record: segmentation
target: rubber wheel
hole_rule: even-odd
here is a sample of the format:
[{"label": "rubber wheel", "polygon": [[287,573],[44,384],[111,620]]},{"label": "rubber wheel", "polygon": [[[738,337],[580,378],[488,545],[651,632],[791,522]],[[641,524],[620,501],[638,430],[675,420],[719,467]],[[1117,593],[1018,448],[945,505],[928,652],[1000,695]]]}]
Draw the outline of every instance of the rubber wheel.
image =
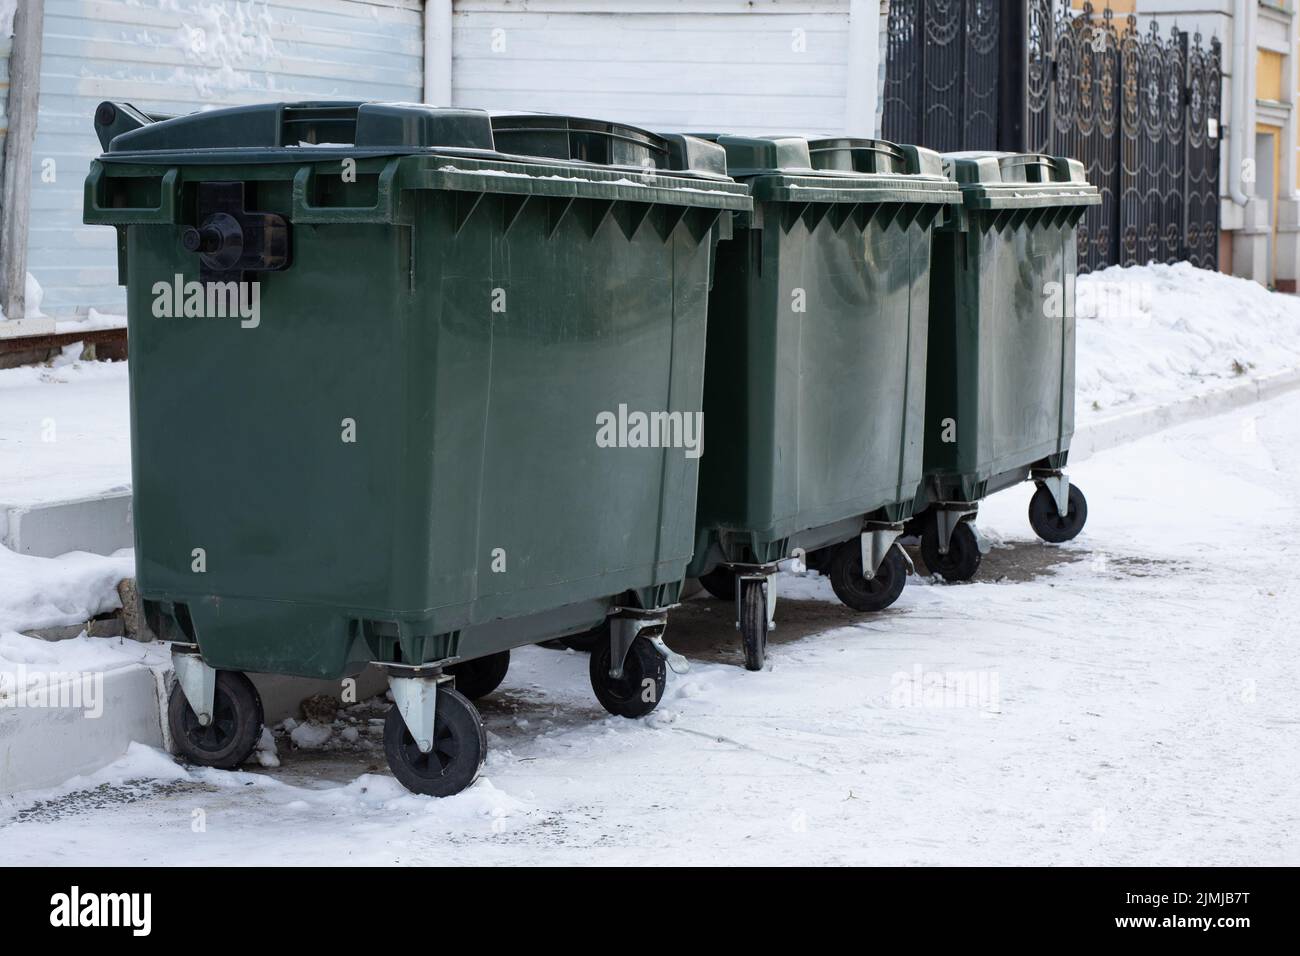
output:
[{"label": "rubber wheel", "polygon": [[699,578],[700,583],[709,594],[718,600],[729,601],[734,601],[736,596],[736,575],[734,571],[724,566],[720,566]]},{"label": "rubber wheel", "polygon": [[860,540],[852,539],[838,546],[830,566],[830,582],[837,597],[849,608],[863,612],[874,612],[886,609],[898,599],[906,583],[907,565],[898,545],[891,546],[873,578],[869,580],[863,576],[863,566]]},{"label": "rubber wheel", "polygon": [[460,693],[443,685],[437,691],[433,749],[427,754],[421,753],[396,705],[390,707],[385,719],[383,740],[386,759],[395,778],[409,790],[419,794],[438,797],[450,796],[465,790],[476,779],[485,759],[487,746],[485,730],[475,707]]},{"label": "rubber wheel", "polygon": [[202,726],[178,683],[172,689],[168,706],[168,721],[172,737],[180,754],[192,763],[224,769],[234,769],[243,764],[253,752],[259,740],[263,724],[263,709],[259,694],[248,677],[240,672],[218,671],[216,676],[213,719],[207,727]]},{"label": "rubber wheel", "polygon": [[644,716],[655,709],[665,690],[667,669],[665,661],[646,638],[638,637],[632,643],[624,663],[622,678],[614,679],[609,675],[612,653],[609,639],[593,648],[589,666],[589,674],[594,693],[604,708],[613,715],[633,719]]},{"label": "rubber wheel", "polygon": [[608,618],[599,625],[585,632],[566,636],[559,639],[563,645],[576,651],[591,653],[601,643],[608,644],[610,636]]},{"label": "rubber wheel", "polygon": [[763,669],[765,662],[768,634],[768,620],[766,604],[762,581],[743,581],[741,585],[740,616],[740,629],[746,669],[752,671],[759,671]]},{"label": "rubber wheel", "polygon": [[921,537],[921,552],[924,563],[931,574],[938,574],[948,581],[963,581],[971,579],[979,568],[982,558],[974,532],[967,521],[960,521],[953,530],[947,554],[940,554],[937,524],[937,520],[930,520],[926,525]]},{"label": "rubber wheel", "polygon": [[455,689],[468,699],[474,701],[486,696],[498,688],[507,674],[510,662],[510,654],[508,650],[448,666],[445,671],[455,677]]},{"label": "rubber wheel", "polygon": [[1068,510],[1065,518],[1059,515],[1054,496],[1046,485],[1040,485],[1031,499],[1028,510],[1029,521],[1034,532],[1043,540],[1050,543],[1061,543],[1071,540],[1079,534],[1086,522],[1088,513],[1086,498],[1076,486],[1070,483],[1068,494]]}]

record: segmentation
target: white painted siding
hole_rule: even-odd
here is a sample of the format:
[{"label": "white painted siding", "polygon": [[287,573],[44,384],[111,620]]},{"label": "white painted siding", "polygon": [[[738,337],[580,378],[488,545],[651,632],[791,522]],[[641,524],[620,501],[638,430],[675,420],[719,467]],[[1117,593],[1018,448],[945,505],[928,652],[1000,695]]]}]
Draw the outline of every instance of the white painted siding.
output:
[{"label": "white painted siding", "polygon": [[[123,299],[117,284],[114,230],[82,225],[82,187],[90,159],[101,151],[92,126],[93,109],[104,99],[130,102],[147,112],[184,113],[203,108],[279,100],[336,99],[420,100],[422,89],[422,20],[420,0],[46,0],[38,131],[34,148],[29,270],[45,288],[44,310],[53,314],[86,310],[121,311]],[[55,182],[42,181],[44,160],[54,160]]]},{"label": "white painted siding", "polygon": [[840,132],[845,126],[850,3],[821,0],[625,0],[619,13],[599,12],[615,5],[587,0],[455,0],[453,20],[453,102],[457,105],[554,112],[619,120],[654,129],[747,132]]}]

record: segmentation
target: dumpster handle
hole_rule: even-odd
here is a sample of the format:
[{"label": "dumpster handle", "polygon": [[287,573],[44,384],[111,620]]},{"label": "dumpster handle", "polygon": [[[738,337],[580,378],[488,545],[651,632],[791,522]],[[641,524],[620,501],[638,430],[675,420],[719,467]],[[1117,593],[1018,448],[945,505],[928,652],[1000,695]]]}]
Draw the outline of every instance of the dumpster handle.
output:
[{"label": "dumpster handle", "polygon": [[379,175],[376,203],[371,206],[320,206],[312,204],[309,199],[310,189],[315,173],[315,168],[309,165],[301,167],[294,177],[292,191],[292,221],[308,223],[396,223],[399,192],[394,183],[401,157],[390,159]]},{"label": "dumpster handle", "polygon": [[133,207],[105,205],[108,182],[119,177],[106,177],[104,164],[93,161],[85,185],[86,214],[85,222],[92,223],[126,224],[131,222],[142,223],[177,223],[179,170],[175,168],[168,169],[161,177],[159,204],[154,207]]},{"label": "dumpster handle", "polygon": [[[1018,156],[1008,157],[1003,160],[1003,166],[1008,167],[1021,167],[1025,170],[1027,182],[1041,182],[1045,183],[1054,182],[1054,177],[1050,174],[1057,169],[1057,165],[1050,156],[1043,154],[1023,154]],[[1031,170],[1038,170],[1040,174],[1038,179],[1030,179],[1029,175]]]}]

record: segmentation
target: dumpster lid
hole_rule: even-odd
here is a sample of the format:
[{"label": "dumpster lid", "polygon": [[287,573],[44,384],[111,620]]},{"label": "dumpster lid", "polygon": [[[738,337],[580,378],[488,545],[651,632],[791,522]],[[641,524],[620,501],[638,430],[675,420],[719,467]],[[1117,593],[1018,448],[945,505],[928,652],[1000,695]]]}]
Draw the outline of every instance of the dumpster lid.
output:
[{"label": "dumpster lid", "polygon": [[984,209],[1041,206],[1083,206],[1101,203],[1098,190],[1088,182],[1083,164],[1078,160],[1041,154],[986,151],[961,151],[942,154],[944,173],[962,189],[964,204],[970,208]]},{"label": "dumpster lid", "polygon": [[944,177],[939,154],[927,149],[862,138],[791,135],[748,136],[722,133],[700,133],[692,135],[724,147],[729,175],[748,182],[755,199],[784,201],[957,203],[961,199],[955,187]]},{"label": "dumpster lid", "polygon": [[661,169],[680,176],[729,182],[723,148],[682,135],[661,136],[621,124],[544,114],[493,114],[481,109],[435,107],[421,103],[336,101],[255,104],[173,116],[146,113],[129,104],[104,102],[96,110],[95,123],[107,162],[137,162],[178,164],[303,162],[367,156],[394,156],[431,152],[486,158],[518,153],[573,165],[625,168],[649,174]]}]

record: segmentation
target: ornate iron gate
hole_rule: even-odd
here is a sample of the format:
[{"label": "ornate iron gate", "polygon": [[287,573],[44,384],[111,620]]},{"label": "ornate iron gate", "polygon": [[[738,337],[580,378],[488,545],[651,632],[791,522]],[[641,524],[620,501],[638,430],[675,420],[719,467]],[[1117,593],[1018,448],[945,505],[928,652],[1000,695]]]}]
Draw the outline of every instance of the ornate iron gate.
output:
[{"label": "ornate iron gate", "polygon": [[1131,14],[1118,27],[1109,7],[1098,16],[1089,3],[1077,14],[1055,0],[895,0],[891,4],[883,136],[944,150],[996,148],[1066,155],[1083,160],[1104,201],[1090,210],[1079,228],[1080,269],[1186,259],[1201,267],[1218,267],[1219,110],[1221,90],[1221,49],[1217,38],[1202,48],[1201,37],[1172,29],[1166,39],[1153,21],[1144,32]]},{"label": "ornate iron gate", "polygon": [[896,142],[931,145],[945,151],[964,149],[996,149],[999,99],[1000,0],[890,0],[883,137]]}]

